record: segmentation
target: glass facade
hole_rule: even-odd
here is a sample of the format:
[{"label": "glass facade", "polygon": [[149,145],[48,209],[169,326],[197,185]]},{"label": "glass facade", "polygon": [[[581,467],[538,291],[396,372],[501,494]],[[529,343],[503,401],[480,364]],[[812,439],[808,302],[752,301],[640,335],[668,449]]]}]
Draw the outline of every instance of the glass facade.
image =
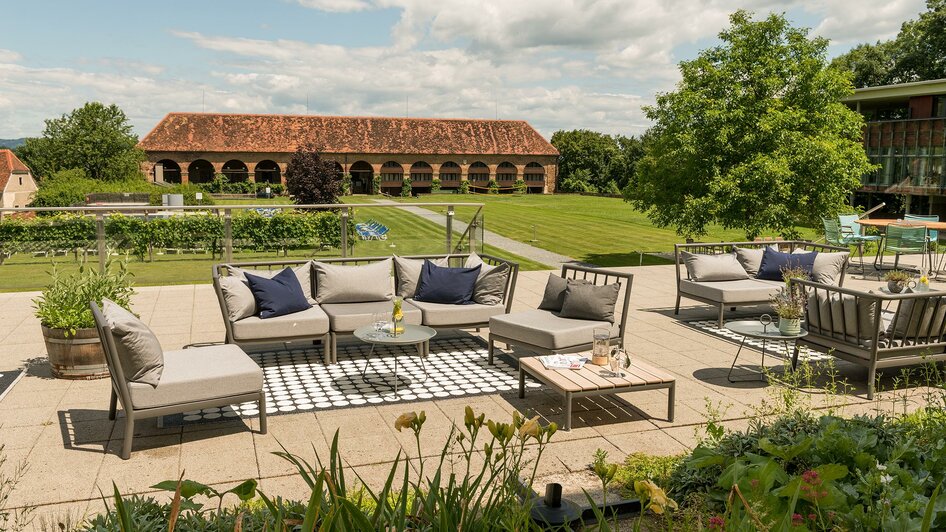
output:
[{"label": "glass facade", "polygon": [[930,118],[926,119],[872,121],[867,123],[864,132],[865,149],[872,163],[882,165],[879,170],[864,177],[864,191],[929,195],[941,195],[946,193],[946,118]]}]

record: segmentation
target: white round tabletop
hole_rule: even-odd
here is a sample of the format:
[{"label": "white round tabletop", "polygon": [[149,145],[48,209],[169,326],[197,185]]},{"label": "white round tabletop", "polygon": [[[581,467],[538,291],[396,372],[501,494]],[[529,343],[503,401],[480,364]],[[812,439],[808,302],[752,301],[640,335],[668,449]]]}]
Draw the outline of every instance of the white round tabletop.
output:
[{"label": "white round tabletop", "polygon": [[428,341],[437,334],[436,330],[430,327],[421,325],[403,324],[404,331],[396,336],[392,336],[390,332],[391,323],[387,323],[382,331],[376,331],[373,325],[369,325],[358,328],[353,333],[354,336],[363,341],[376,344],[395,345],[404,345],[417,344]]},{"label": "white round tabletop", "polygon": [[776,321],[766,326],[757,320],[742,320],[725,323],[725,328],[735,333],[752,338],[761,339],[784,340],[794,340],[808,335],[808,331],[802,328],[799,334],[789,335],[785,335],[779,331]]}]

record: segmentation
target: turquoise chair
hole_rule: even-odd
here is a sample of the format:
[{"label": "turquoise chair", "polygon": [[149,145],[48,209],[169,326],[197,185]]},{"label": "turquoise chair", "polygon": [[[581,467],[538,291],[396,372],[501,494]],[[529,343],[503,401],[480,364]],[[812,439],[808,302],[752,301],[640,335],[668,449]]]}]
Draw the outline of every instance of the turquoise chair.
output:
[{"label": "turquoise chair", "polygon": [[862,226],[855,222],[861,218],[855,214],[850,215],[839,215],[838,218],[839,231],[842,243],[838,245],[856,245],[858,249],[859,261],[862,274],[865,267],[863,257],[863,249],[865,243],[882,241],[882,237],[875,235],[864,235]]},{"label": "turquoise chair", "polygon": [[895,255],[894,269],[898,267],[900,254],[912,254],[919,253],[925,255],[921,260],[920,270],[923,270],[925,256],[929,249],[927,237],[927,230],[926,226],[920,225],[914,225],[888,224],[884,244],[884,251],[893,251]]},{"label": "turquoise chair", "polygon": [[[938,215],[915,215],[907,214],[903,217],[906,220],[928,222],[939,222],[940,219]],[[928,230],[928,240],[930,244],[930,254],[932,259],[934,252],[938,250],[938,230]],[[939,273],[943,268],[943,261],[946,260],[946,253],[944,253],[936,270],[937,279],[939,274]],[[930,267],[932,271],[933,268],[933,263],[931,262]]]}]

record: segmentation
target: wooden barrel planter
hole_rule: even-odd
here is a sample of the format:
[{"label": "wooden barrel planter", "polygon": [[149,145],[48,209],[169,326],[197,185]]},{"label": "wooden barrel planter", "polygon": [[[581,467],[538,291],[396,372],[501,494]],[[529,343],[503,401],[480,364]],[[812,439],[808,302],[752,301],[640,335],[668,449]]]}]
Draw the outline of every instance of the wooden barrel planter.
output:
[{"label": "wooden barrel planter", "polygon": [[109,372],[104,353],[96,328],[78,329],[74,336],[67,336],[67,331],[63,329],[52,329],[42,326],[43,335],[53,376],[57,378],[76,380],[87,380],[105,378],[109,376]]}]

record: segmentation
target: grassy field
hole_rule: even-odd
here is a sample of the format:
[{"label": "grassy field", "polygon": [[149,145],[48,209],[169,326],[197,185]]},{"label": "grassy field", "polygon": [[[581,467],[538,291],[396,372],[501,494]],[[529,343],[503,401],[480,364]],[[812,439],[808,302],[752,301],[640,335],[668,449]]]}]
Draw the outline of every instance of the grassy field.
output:
[{"label": "grassy field", "polygon": [[[674,230],[654,227],[646,216],[618,198],[571,195],[445,195],[441,194],[401,201],[434,202],[475,202],[487,204],[484,208],[486,229],[510,238],[587,262],[602,266],[638,265],[639,259],[638,252],[671,252],[674,244],[684,241]],[[701,241],[742,241],[745,237],[743,232],[714,226]],[[457,217],[461,219],[473,211],[457,208]],[[802,229],[805,238],[815,238],[814,230]],[[659,262],[645,256],[645,264]],[[430,209],[444,213],[446,208],[434,207]]]}]

